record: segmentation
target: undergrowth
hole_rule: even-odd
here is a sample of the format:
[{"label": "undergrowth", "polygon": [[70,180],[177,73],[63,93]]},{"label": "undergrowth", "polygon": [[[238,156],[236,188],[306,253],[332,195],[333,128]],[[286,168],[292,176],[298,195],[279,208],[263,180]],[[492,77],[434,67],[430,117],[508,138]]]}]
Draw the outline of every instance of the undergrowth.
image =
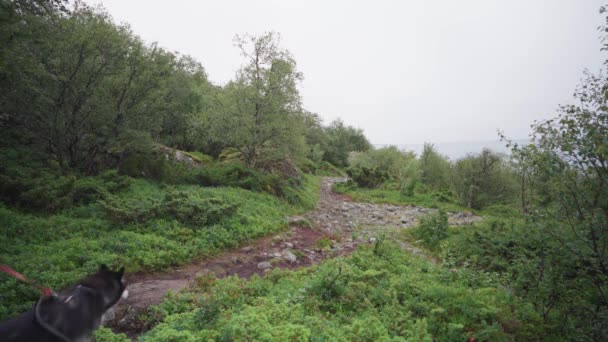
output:
[{"label": "undergrowth", "polygon": [[[17,181],[3,184],[4,205],[0,203],[0,262],[8,265],[41,283],[58,289],[94,271],[103,263],[116,266],[125,266],[128,271],[157,270],[184,263],[197,257],[204,257],[285,228],[287,224],[285,216],[299,213],[314,207],[318,197],[318,178],[304,175],[297,183],[289,183],[283,191],[285,196],[279,197],[266,192],[258,192],[235,187],[202,187],[192,183],[170,184],[150,180],[130,178],[111,172],[95,177],[82,177],[64,176],[41,173],[44,178],[19,178],[19,172],[8,173],[8,177]],[[27,310],[39,295],[36,291],[6,276],[0,276],[0,321]],[[41,203],[55,203],[52,207],[36,204],[38,199]],[[45,189],[61,189],[56,191],[45,194]]]},{"label": "undergrowth", "polygon": [[[202,281],[189,291],[171,295],[155,309],[160,323],[139,339],[146,342],[177,340],[182,341],[240,341],[245,340],[268,341],[464,341],[472,337],[477,341],[516,340],[534,340],[540,333],[539,318],[529,304],[522,303],[509,293],[489,285],[483,275],[471,276],[470,272],[452,272],[411,255],[397,246],[384,241],[380,246],[360,248],[350,257],[331,259],[320,265],[298,271],[274,270],[263,277],[255,276],[248,281],[235,277]],[[112,341],[105,337],[97,341]]]}]

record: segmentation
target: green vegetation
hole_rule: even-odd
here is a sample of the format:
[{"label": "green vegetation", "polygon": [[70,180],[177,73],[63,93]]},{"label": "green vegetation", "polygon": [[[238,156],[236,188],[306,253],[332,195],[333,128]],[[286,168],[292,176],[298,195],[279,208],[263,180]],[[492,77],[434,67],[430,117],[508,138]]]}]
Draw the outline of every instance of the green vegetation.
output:
[{"label": "green vegetation", "polygon": [[139,339],[143,341],[165,341],[172,338],[187,341],[212,340],[223,341],[248,340],[283,341],[287,340],[318,341],[326,340],[339,341],[462,341],[472,337],[480,341],[509,340],[530,340],[538,336],[540,318],[529,304],[525,304],[505,291],[495,288],[491,277],[477,276],[467,270],[452,272],[415,257],[393,245],[385,243],[377,247],[360,248],[352,257],[330,260],[319,266],[299,271],[274,270],[263,278],[255,277],[247,281],[235,277],[202,282],[190,291],[171,296],[157,308],[159,325]]},{"label": "green vegetation", "polygon": [[[576,105],[562,106],[554,119],[533,123],[533,143],[525,147],[513,144],[510,158],[488,150],[453,161],[439,154],[432,144],[426,144],[421,156],[392,147],[373,149],[361,130],[337,120],[324,126],[318,115],[304,109],[297,86],[302,78],[293,56],[281,47],[278,33],[236,37],[234,44],[246,60],[232,81],[223,86],[212,85],[199,61],[143,42],[127,25],[116,25],[105,11],[62,0],[0,1],[0,215],[0,260],[39,282],[58,289],[105,264],[126,266],[129,272],[159,270],[211,255],[285,228],[285,217],[313,208],[318,198],[319,175],[349,175],[350,181],[335,188],[359,201],[417,205],[441,210],[420,220],[419,227],[376,238],[372,246],[361,247],[350,257],[341,257],[298,272],[276,270],[250,280],[198,278],[193,289],[172,296],[150,311],[149,326],[155,325],[141,341],[257,340],[386,341],[604,340],[608,333],[608,76],[588,73],[575,93]],[[0,320],[28,309],[39,293],[12,279],[0,277]],[[486,217],[474,225],[449,228],[447,211],[472,211]],[[401,237],[428,249],[434,258],[414,257],[396,244]],[[100,328],[98,341],[126,341],[126,337]],[[315,248],[331,250],[334,242],[328,237],[318,239]]]},{"label": "green vegetation", "polygon": [[[332,147],[332,153],[347,155],[352,149],[370,146],[361,131],[339,122],[325,128],[318,116],[303,109],[296,85],[301,77],[289,52],[279,47],[279,36],[272,32],[256,37],[240,37],[235,44],[240,51],[258,56],[238,71],[233,81],[222,87],[211,84],[201,64],[190,57],[167,51],[154,44],[147,45],[125,25],[116,25],[104,10],[65,1],[26,0],[22,1],[0,1],[1,33],[0,70],[0,207],[0,261],[55,289],[80,278],[102,263],[126,266],[129,271],[156,270],[204,257],[286,227],[285,216],[312,208],[318,199],[318,179],[310,174],[338,174],[342,172],[327,162],[329,141],[337,134],[347,140],[354,133],[362,143]],[[0,320],[25,310],[37,294],[26,286],[5,277],[0,278]]]},{"label": "green vegetation", "polygon": [[[608,171],[608,114],[606,110],[608,79],[604,73],[592,74],[587,72],[582,83],[575,91],[576,105],[562,106],[555,118],[535,123],[531,126],[533,143],[525,146],[514,144],[503,138],[512,149],[510,159],[487,150],[452,162],[439,155],[427,144],[420,159],[405,158],[409,153],[396,151],[383,151],[382,155],[391,155],[392,163],[375,157],[380,151],[358,153],[350,171],[352,182],[336,186],[337,190],[363,201],[412,204],[449,210],[458,209],[457,205],[472,208],[486,217],[481,223],[451,229],[443,212],[423,218],[417,228],[402,233],[427,248],[447,267],[457,271],[468,270],[477,275],[484,274],[496,281],[497,285],[531,306],[538,318],[536,338],[550,340],[579,340],[602,341],[608,334]],[[402,169],[402,173],[394,173],[393,169]]]},{"label": "green vegetation", "polygon": [[[361,166],[353,163],[356,168],[371,170],[370,177],[380,174],[375,183],[368,179],[359,182],[362,172],[350,171],[353,181],[335,186],[337,190],[351,196],[356,200],[392,203],[405,203],[456,211],[459,206],[470,207],[487,217],[481,223],[450,229],[443,211],[422,219],[418,227],[404,233],[439,257],[445,266],[454,269],[467,269],[477,274],[485,274],[495,279],[500,286],[532,306],[541,321],[538,326],[539,335],[549,340],[602,340],[608,332],[608,253],[608,168],[607,159],[608,115],[605,111],[606,95],[606,75],[588,75],[575,94],[580,105],[563,106],[556,118],[532,124],[534,143],[527,146],[512,145],[511,160],[486,150],[478,155],[470,155],[454,162],[430,158],[435,167],[425,170],[431,151],[426,146],[424,155],[418,160],[401,161],[403,171],[409,165],[418,171],[412,172],[410,178],[416,185],[413,192],[403,191],[403,180],[392,173],[384,161]],[[442,186],[444,179],[450,179],[450,187]]]},{"label": "green vegetation", "polygon": [[398,183],[388,181],[379,188],[370,189],[368,188],[358,188],[354,182],[338,183],[334,188],[337,192],[349,195],[354,201],[377,203],[383,203],[401,205],[414,205],[429,208],[441,208],[447,211],[472,210],[460,205],[457,200],[450,192],[445,191],[439,192],[425,191],[419,188],[415,193],[410,196],[406,196],[400,191]]},{"label": "green vegetation", "polygon": [[119,168],[123,173],[138,176],[162,177],[165,157],[159,150],[159,144],[185,150],[203,163],[211,158],[227,161],[241,161],[244,165],[259,170],[284,172],[292,163],[300,167],[313,162],[313,172],[323,160],[344,167],[349,152],[369,149],[370,145],[361,131],[338,120],[324,127],[319,116],[304,110],[297,87],[302,77],[290,52],[280,47],[279,33],[271,32],[258,36],[236,36],[234,45],[245,59],[244,65],[225,86],[216,86],[210,82],[202,65],[191,57],[167,51],[154,44],[147,45],[125,25],[116,25],[104,10],[92,8],[83,3],[72,6],[66,1],[23,0],[0,2],[2,45],[0,68],[0,124],[4,133],[0,142],[2,146],[21,147],[44,154],[48,163],[52,163],[64,173],[95,175],[105,170]]},{"label": "green vegetation", "polygon": [[409,204],[448,210],[457,210],[465,208],[480,210],[487,206],[499,204],[512,204],[517,202],[517,172],[508,163],[506,157],[486,149],[478,155],[469,155],[454,162],[437,153],[432,144],[425,144],[423,154],[417,159],[412,152],[402,151],[393,146],[362,152],[352,152],[347,173],[352,180],[345,184],[338,184],[335,190],[352,196],[355,200],[382,203]]},{"label": "green vegetation", "polygon": [[423,244],[430,249],[436,250],[440,242],[448,237],[448,229],[449,227],[447,214],[441,209],[436,213],[422,218],[419,224],[412,232],[413,235],[422,240]]},{"label": "green vegetation", "polygon": [[[44,215],[25,212],[0,205],[0,231],[2,261],[45,284],[57,288],[74,281],[95,270],[101,263],[126,266],[128,271],[155,270],[183,263],[196,257],[208,256],[227,248],[232,248],[252,239],[286,228],[285,216],[309,209],[316,203],[318,184],[316,179],[308,176],[304,178],[300,187],[293,187],[288,190],[294,198],[300,198],[299,204],[295,206],[270,194],[229,187],[212,188],[186,184],[178,185],[166,185],[144,180],[115,175],[121,182],[128,183],[128,187],[87,204],[78,204]],[[38,295],[35,290],[3,276],[0,283],[0,317],[6,318],[26,309]],[[84,178],[91,188],[103,188],[107,184],[103,176]]]}]

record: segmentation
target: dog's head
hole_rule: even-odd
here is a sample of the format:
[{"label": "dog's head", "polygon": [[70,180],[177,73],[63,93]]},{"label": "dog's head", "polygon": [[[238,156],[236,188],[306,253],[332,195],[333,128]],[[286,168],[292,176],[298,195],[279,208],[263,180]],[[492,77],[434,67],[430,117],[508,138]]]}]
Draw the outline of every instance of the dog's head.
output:
[{"label": "dog's head", "polygon": [[112,271],[105,265],[101,265],[97,272],[88,276],[79,283],[79,284],[95,290],[103,297],[104,303],[104,310],[108,309],[118,302],[122,298],[126,299],[128,295],[124,278],[124,266],[117,271]]}]

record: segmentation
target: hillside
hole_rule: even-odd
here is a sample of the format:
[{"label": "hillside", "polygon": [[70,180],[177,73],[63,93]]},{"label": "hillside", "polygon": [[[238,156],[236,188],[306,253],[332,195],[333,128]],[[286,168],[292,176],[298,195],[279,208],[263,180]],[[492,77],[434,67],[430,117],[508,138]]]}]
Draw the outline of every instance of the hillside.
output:
[{"label": "hillside", "polygon": [[[373,147],[363,130],[338,118],[328,123],[306,106],[301,92],[304,78],[294,55],[284,47],[278,31],[233,36],[234,53],[242,61],[228,82],[213,84],[200,60],[145,41],[126,23],[118,24],[104,8],[68,0],[0,0],[0,261],[41,284],[58,290],[72,285],[104,264],[115,270],[125,266],[131,298],[115,307],[114,319],[96,332],[96,341],[434,341],[605,341],[608,331],[608,74],[586,71],[570,102],[558,107],[552,118],[530,122],[530,140],[513,140],[499,131],[501,150],[486,148],[453,159],[443,154],[437,144],[424,143],[417,153],[394,145]],[[0,321],[29,310],[41,294],[31,286],[3,274],[0,278]],[[377,114],[387,103],[376,103],[375,107],[365,106],[366,122],[381,123]],[[392,87],[362,82],[345,86],[380,93]],[[349,75],[379,74],[374,60],[374,69],[348,70]],[[433,99],[450,111],[458,105],[433,95]],[[602,50],[608,50],[608,27],[602,25]],[[390,103],[406,102],[416,96],[405,92]],[[352,108],[330,91],[325,99]],[[410,113],[412,128],[425,111]],[[423,129],[438,131],[443,121]],[[477,107],[476,93],[466,99]],[[479,124],[457,119],[468,128]],[[503,94],[491,95],[506,104]],[[435,79],[444,91],[445,79]],[[599,10],[608,23],[606,7]],[[361,120],[351,112],[344,117]]]}]

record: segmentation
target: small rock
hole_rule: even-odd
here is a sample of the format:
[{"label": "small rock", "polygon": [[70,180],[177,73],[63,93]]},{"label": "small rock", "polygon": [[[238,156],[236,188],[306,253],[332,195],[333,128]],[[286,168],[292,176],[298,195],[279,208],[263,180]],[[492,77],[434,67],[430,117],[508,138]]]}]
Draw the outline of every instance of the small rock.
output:
[{"label": "small rock", "polygon": [[196,277],[215,277],[215,274],[211,271],[206,269],[196,273],[195,276]]},{"label": "small rock", "polygon": [[272,268],[272,264],[269,262],[259,262],[257,266],[258,269],[268,269]]},{"label": "small rock", "polygon": [[115,311],[113,308],[109,308],[111,309],[106,310],[102,317],[102,325],[105,325],[106,322],[109,322],[115,319],[116,316]]},{"label": "small rock", "polygon": [[370,239],[369,237],[369,242],[372,243],[376,242],[376,238],[375,237],[371,237]]},{"label": "small rock", "polygon": [[247,247],[243,247],[241,250],[246,253],[248,253],[252,251],[253,251],[253,247],[249,246],[245,246]]},{"label": "small rock", "polygon": [[287,250],[283,252],[283,256],[285,260],[290,261],[288,262],[293,263],[297,261],[297,257],[290,251]]},{"label": "small rock", "polygon": [[285,245],[287,248],[293,248],[294,245],[292,243],[288,242],[286,242]]},{"label": "small rock", "polygon": [[273,253],[272,256],[276,258],[280,258],[281,257],[281,253],[277,252]]}]

